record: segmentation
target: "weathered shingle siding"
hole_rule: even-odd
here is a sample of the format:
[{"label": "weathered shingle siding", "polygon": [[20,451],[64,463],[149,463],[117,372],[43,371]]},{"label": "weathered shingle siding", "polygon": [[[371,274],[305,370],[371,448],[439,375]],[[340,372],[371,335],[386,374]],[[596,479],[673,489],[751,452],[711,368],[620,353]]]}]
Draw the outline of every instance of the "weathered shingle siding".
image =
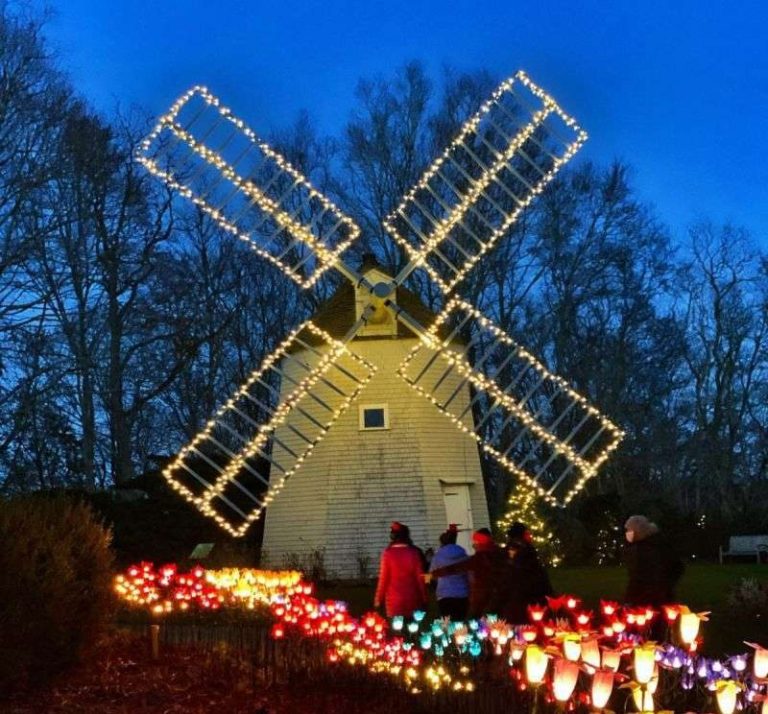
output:
[{"label": "weathered shingle siding", "polygon": [[[330,576],[349,578],[360,576],[360,563],[367,561],[369,574],[377,573],[380,551],[387,544],[389,523],[396,519],[410,525],[414,542],[423,548],[436,546],[437,536],[447,525],[440,479],[474,482],[470,489],[475,528],[488,525],[488,514],[476,442],[463,433],[429,401],[417,393],[396,374],[397,367],[417,341],[409,338],[353,341],[351,348],[379,368],[364,392],[339,419],[267,510],[265,527],[264,548],[271,564],[280,565],[288,554],[306,555],[316,548],[325,547],[325,566]],[[383,431],[359,431],[359,405],[387,403],[391,429]],[[291,447],[299,438],[283,427],[277,436]],[[466,405],[469,393],[465,390],[461,398]]]}]

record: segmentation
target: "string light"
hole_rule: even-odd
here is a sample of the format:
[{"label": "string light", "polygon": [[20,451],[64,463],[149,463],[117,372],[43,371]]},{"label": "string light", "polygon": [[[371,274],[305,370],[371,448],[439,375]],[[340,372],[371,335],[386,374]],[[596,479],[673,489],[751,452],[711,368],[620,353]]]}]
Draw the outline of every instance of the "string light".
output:
[{"label": "string light", "polygon": [[[220,227],[244,241],[261,256],[273,264],[304,288],[312,287],[327,269],[334,266],[343,252],[358,238],[360,231],[358,226],[338,209],[336,205],[313,187],[311,183],[282,156],[259,138],[244,122],[237,117],[203,86],[195,86],[180,97],[160,119],[149,135],[140,143],[135,157],[147,170],[185,198],[191,201],[213,219]],[[293,220],[249,180],[242,177],[218,154],[198,142],[175,121],[187,103],[197,96],[218,111],[219,115],[235,126],[250,143],[255,146],[293,180],[293,187],[301,186],[310,198],[315,199],[336,218],[337,225],[344,225],[348,231],[348,237],[331,250],[322,239],[315,237],[311,229]],[[219,211],[168,172],[161,168],[156,158],[150,155],[152,144],[166,128],[188,145],[195,153],[212,166],[239,189],[263,211],[268,214],[283,228],[313,249],[321,263],[309,277],[305,278],[288,267],[277,257],[268,252],[246,232],[241,230]]]},{"label": "string light", "polygon": [[[248,612],[259,608],[272,615],[271,637],[285,641],[288,646],[297,638],[311,638],[327,648],[327,663],[365,668],[370,673],[390,676],[415,695],[427,691],[473,692],[477,687],[471,676],[474,662],[503,656],[511,678],[521,690],[529,686],[545,689],[545,701],[557,700],[560,711],[581,711],[581,703],[592,704],[592,711],[606,708],[616,681],[631,679],[623,672],[633,672],[635,676],[622,688],[628,688],[640,711],[652,711],[656,692],[661,699],[673,693],[676,684],[685,691],[693,688],[695,678],[701,681],[703,691],[714,693],[723,714],[764,701],[766,681],[754,674],[761,668],[750,665],[750,654],[740,654],[721,660],[695,655],[672,644],[659,645],[645,640],[639,630],[598,636],[596,632],[574,632],[581,613],[577,598],[568,595],[549,599],[549,618],[543,616],[529,625],[512,625],[492,615],[463,622],[440,619],[430,622],[421,615],[395,618],[391,624],[375,612],[353,617],[343,601],[320,601],[313,593],[313,587],[295,571],[266,571],[251,569],[207,570],[199,566],[184,574],[173,564],[156,567],[150,563],[140,563],[115,576],[114,589],[125,605],[162,617],[184,611],[209,612],[224,608]],[[637,630],[637,616],[643,611],[648,622],[651,608],[625,607],[604,600],[601,615],[607,623],[615,617]],[[567,653],[566,646],[581,644],[579,656]],[[755,664],[762,647],[751,644]],[[580,668],[590,676],[580,685]]]},{"label": "string light", "polygon": [[[398,368],[398,374],[417,391],[427,398],[461,430],[475,439],[484,451],[490,454],[510,472],[524,481],[549,503],[558,506],[567,505],[572,499],[596,473],[601,465],[617,447],[624,435],[622,431],[593,407],[562,378],[549,372],[543,364],[473,307],[460,299],[452,298],[427,332],[424,340],[415,345]],[[591,416],[598,420],[602,429],[610,435],[609,441],[591,461],[587,461],[554,434],[539,424],[520,402],[511,397],[494,382],[477,371],[460,355],[450,350],[448,341],[438,339],[438,332],[455,311],[462,311],[470,316],[493,335],[497,343],[502,343],[546,379],[550,380]],[[408,367],[424,347],[439,351],[441,358],[478,389],[487,392],[499,403],[503,405],[527,428],[542,441],[546,443],[581,474],[576,482],[564,496],[562,503],[542,486],[537,480],[498,450],[454,414],[449,411],[431,394],[407,375]]]},{"label": "string light", "polygon": [[[163,471],[163,475],[173,488],[206,515],[235,537],[242,537],[261,512],[278,494],[289,477],[295,473],[334,423],[367,385],[376,370],[371,363],[347,349],[346,345],[336,340],[308,320],[291,332],[286,340],[249,377],[231,398],[224,403],[206,425]],[[264,450],[266,443],[278,427],[284,424],[300,400],[306,396],[331,367],[338,363],[342,356],[348,357],[365,371],[353,390],[344,398],[324,423],[317,436],[297,455],[292,467],[284,471],[279,478],[270,478],[267,492],[260,504],[246,514],[242,524],[235,526],[215,510],[212,504],[236,478],[251,457]],[[233,411],[237,400],[247,394],[251,386],[255,383],[282,358],[288,356],[298,337],[305,330],[326,342],[330,349],[302,380],[283,398],[268,421],[258,427],[256,435],[229,462],[213,483],[208,485],[202,495],[196,495],[178,480],[175,473],[194,471],[185,461],[188,455],[198,454],[197,445],[210,438],[222,418]]]},{"label": "string light", "polygon": [[[522,70],[504,82],[463,126],[459,134],[425,173],[417,184],[408,192],[395,210],[383,222],[385,229],[406,251],[413,262],[426,269],[447,294],[511,226],[525,207],[545,188],[562,166],[571,159],[587,139],[587,133],[576,124],[575,120],[564,112],[557,104],[552,97],[531,81]],[[468,136],[476,132],[482,121],[504,94],[510,92],[517,81],[543,102],[543,108],[533,114],[530,122],[519,131],[517,135],[491,169],[472,182],[472,187],[448,215],[438,223],[432,236],[426,239],[420,249],[414,248],[411,243],[401,236],[395,224],[398,215],[404,215],[409,201],[413,201],[418,191],[428,189],[429,182],[450,157],[452,151],[461,146]],[[491,182],[504,168],[515,153],[533,134],[548,116],[554,113],[576,134],[574,140],[566,146],[562,157],[554,158],[551,169],[532,187],[530,192],[493,232],[476,254],[468,258],[464,267],[450,280],[446,282],[426,260],[430,253],[440,244]]]},{"label": "string light", "polygon": [[[414,269],[424,267],[447,294],[499,239],[523,210],[585,142],[588,134],[522,71],[503,83],[463,126],[457,137],[406,194],[396,210],[384,220],[384,228],[405,248],[412,259],[394,281],[399,286]],[[194,204],[226,231],[247,242],[255,251],[305,288],[312,286],[328,268],[335,267],[348,277],[356,275],[339,257],[359,235],[360,229],[285,159],[261,139],[203,86],[195,86],[178,98],[137,149],[136,157],[149,171]],[[560,503],[555,496],[538,482],[538,473],[532,476],[439,404],[435,398],[414,382],[409,384],[439,407],[462,431],[474,437],[485,451],[552,505],[566,505],[617,446],[622,433],[559,378],[468,304],[453,300],[427,332],[410,316],[406,321],[428,345],[437,345],[444,359],[478,389],[487,392],[541,442],[565,459],[578,476]],[[608,443],[594,459],[588,460],[540,423],[519,403],[437,339],[437,330],[453,308],[465,309],[507,347],[565,393],[612,435]],[[264,449],[267,441],[328,368],[345,353],[364,363],[324,333],[323,337],[331,346],[329,354],[281,403],[267,423],[258,428],[256,436],[225,467],[221,474],[197,496],[173,475],[178,468],[190,471],[207,484],[185,461],[188,454],[197,453],[196,445],[211,437],[219,419],[265,370],[286,353],[296,331],[286,341],[224,406],[163,473],[173,488],[234,536],[242,535],[309,455],[331,425],[372,377],[374,368],[366,362],[367,375],[290,467],[278,478],[272,478],[262,502],[237,481],[237,485],[259,505],[243,515],[242,524],[232,523],[214,508],[216,500],[227,502],[224,493],[250,458]],[[482,170],[479,176],[469,179],[467,191],[457,192],[459,200],[435,226],[433,233],[416,249],[398,233],[394,224],[397,216],[407,216],[408,207],[421,190],[430,190],[429,183],[440,171],[458,148],[473,154],[464,140],[476,134],[495,106],[503,107],[502,101],[518,84],[540,101],[540,106],[528,110],[529,120],[511,140],[499,129],[507,145],[502,149],[490,148],[495,157],[487,167],[474,157]],[[285,252],[275,256],[192,188],[159,164],[160,151],[153,153],[153,146],[164,131],[170,134],[229,183],[251,205],[272,218],[279,228],[306,246],[318,259],[313,273],[305,278],[281,259]],[[198,97],[205,105],[198,115],[212,108],[226,122],[293,182],[287,192],[300,190],[336,220],[330,235],[322,237],[315,221],[304,224],[280,207],[285,196],[276,201],[236,167],[247,151],[232,163],[205,143],[208,134],[197,137],[177,120],[185,107]],[[443,281],[427,259],[480,200],[488,198],[486,191],[495,183],[501,184],[503,172],[511,171],[530,189],[526,195],[515,197],[517,208],[511,212],[498,208],[504,218],[449,282]],[[552,161],[547,171],[537,166],[541,175],[531,186],[509,164],[551,116],[557,117],[573,134],[573,141],[562,141],[558,157],[543,149]],[[329,240],[340,226],[348,233],[335,247]],[[420,348],[418,344],[397,372],[406,379],[405,369]],[[390,305],[389,309],[404,319],[403,313]],[[318,330],[308,322],[307,330]]]}]

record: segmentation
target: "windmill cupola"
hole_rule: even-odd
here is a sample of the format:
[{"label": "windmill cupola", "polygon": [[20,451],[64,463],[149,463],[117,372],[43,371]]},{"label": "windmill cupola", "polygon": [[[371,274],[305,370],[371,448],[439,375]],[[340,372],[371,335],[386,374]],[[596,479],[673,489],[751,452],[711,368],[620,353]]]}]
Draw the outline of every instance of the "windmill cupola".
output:
[{"label": "windmill cupola", "polygon": [[[373,299],[369,290],[364,286],[356,286],[355,291],[355,318],[359,319],[368,305],[373,302],[373,312],[368,318],[366,325],[359,330],[357,337],[384,336],[395,337],[398,331],[397,322],[391,310],[386,307],[383,300]],[[371,285],[386,284],[391,283],[393,277],[380,265],[373,254],[364,254],[360,270],[361,274]],[[397,305],[397,295],[395,290],[388,298]]]}]

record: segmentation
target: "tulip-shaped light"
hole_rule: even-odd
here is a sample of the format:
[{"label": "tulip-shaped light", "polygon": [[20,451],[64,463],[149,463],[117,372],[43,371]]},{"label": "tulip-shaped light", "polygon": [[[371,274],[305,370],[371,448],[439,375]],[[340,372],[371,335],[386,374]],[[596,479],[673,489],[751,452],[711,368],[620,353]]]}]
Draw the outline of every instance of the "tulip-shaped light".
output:
[{"label": "tulip-shaped light", "polygon": [[579,668],[576,662],[561,658],[557,658],[554,664],[554,668],[552,682],[554,696],[557,701],[563,703],[569,700],[577,683]]},{"label": "tulip-shaped light", "polygon": [[529,684],[534,685],[540,684],[544,679],[546,672],[549,658],[542,648],[536,645],[528,645],[526,648],[526,677]]},{"label": "tulip-shaped light", "polygon": [[592,704],[593,708],[599,710],[604,709],[609,700],[613,690],[614,682],[614,672],[603,669],[599,669],[594,672],[592,681],[591,694]]}]

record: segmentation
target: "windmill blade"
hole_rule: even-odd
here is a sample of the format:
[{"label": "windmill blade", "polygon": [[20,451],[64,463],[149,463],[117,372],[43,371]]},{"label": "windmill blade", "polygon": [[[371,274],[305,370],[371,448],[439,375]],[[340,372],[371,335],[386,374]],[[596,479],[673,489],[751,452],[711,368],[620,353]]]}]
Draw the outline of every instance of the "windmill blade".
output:
[{"label": "windmill blade", "polygon": [[552,374],[532,355],[468,304],[459,300],[451,300],[419,344],[415,347],[398,369],[399,375],[415,389],[429,399],[463,431],[477,440],[484,450],[515,476],[526,479],[545,500],[555,505],[566,505],[583,487],[617,446],[624,434],[559,377]]},{"label": "windmill blade", "polygon": [[311,287],[327,269],[335,265],[340,255],[359,236],[359,228],[285,159],[257,136],[203,87],[195,87],[182,96],[160,120],[151,133],[140,145],[136,157],[148,170],[205,212],[225,230],[248,243],[257,253],[279,267],[302,287]]},{"label": "windmill blade", "polygon": [[400,283],[414,267],[423,266],[446,293],[450,291],[472,267],[506,232],[521,212],[583,144],[588,135],[546,93],[530,81],[523,72],[518,72],[514,77],[504,82],[474,116],[466,122],[458,136],[409,192],[398,207],[384,222],[385,228],[396,241],[405,248],[411,259],[410,267],[397,276]]},{"label": "windmill blade", "polygon": [[281,489],[288,478],[296,472],[331,426],[366,386],[376,368],[308,321],[292,332],[286,340],[221,407],[198,435],[180,451],[176,459],[162,472],[170,485],[234,536],[242,536]]}]

